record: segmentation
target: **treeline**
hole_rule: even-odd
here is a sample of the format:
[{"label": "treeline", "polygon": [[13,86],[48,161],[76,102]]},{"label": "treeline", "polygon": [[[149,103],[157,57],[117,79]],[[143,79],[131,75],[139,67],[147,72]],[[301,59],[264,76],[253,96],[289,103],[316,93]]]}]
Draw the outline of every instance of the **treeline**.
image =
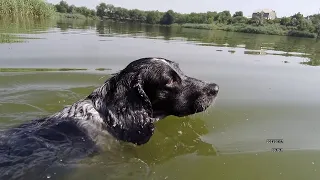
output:
[{"label": "treeline", "polygon": [[167,25],[178,24],[191,28],[218,29],[229,31],[234,31],[248,33],[256,33],[265,34],[284,35],[306,37],[315,37],[320,34],[320,15],[316,14],[311,16],[305,17],[300,13],[297,13],[289,17],[277,18],[272,20],[264,18],[263,12],[256,14],[258,15],[251,18],[245,17],[242,11],[238,11],[233,14],[226,10],[221,12],[211,11],[200,13],[192,13],[184,14],[175,12],[171,9],[166,12],[154,11],[144,11],[136,9],[128,9],[120,7],[117,7],[111,4],[101,3],[97,6],[95,10],[84,7],[77,7],[73,5],[69,6],[65,1],[61,1],[59,4],[55,5],[56,11],[61,13],[76,14],[80,14],[86,17],[93,17],[97,16],[103,19],[112,19],[118,21],[133,21],[142,23]]},{"label": "treeline", "polygon": [[[210,11],[203,13],[195,13],[183,14],[175,12],[172,9],[166,12],[152,11],[144,11],[136,9],[128,9],[120,7],[116,7],[110,4],[101,3],[97,7],[96,15],[102,18],[112,19],[120,21],[126,20],[135,21],[143,23],[153,24],[170,25],[175,23],[178,24],[218,24],[221,30],[237,31],[249,33],[273,34],[294,36],[311,37],[315,37],[320,34],[320,15],[316,14],[311,16],[305,17],[300,13],[296,13],[295,15],[289,17],[277,18],[273,20],[264,18],[263,12],[257,14],[259,15],[249,18],[243,16],[243,11],[239,11],[232,14],[228,10],[220,12]],[[209,26],[196,26],[206,28]],[[273,26],[278,29],[274,31]],[[192,25],[187,27],[193,27]]]},{"label": "treeline", "polygon": [[24,17],[29,16],[33,17],[48,18],[53,16],[57,11],[59,15],[69,18],[77,19],[84,18],[93,18],[112,19],[116,21],[133,21],[142,23],[167,25],[176,24],[182,25],[183,27],[209,29],[219,29],[229,31],[233,31],[250,33],[273,34],[306,37],[320,37],[320,14],[317,14],[305,17],[301,13],[297,13],[294,15],[289,17],[277,18],[273,20],[265,19],[263,12],[251,18],[243,17],[243,12],[239,11],[232,14],[227,10],[222,12],[210,11],[202,13],[191,13],[185,14],[174,12],[172,9],[166,12],[154,11],[144,11],[136,9],[128,9],[120,7],[116,7],[110,4],[101,3],[94,9],[90,9],[84,6],[78,7],[74,5],[70,5],[65,1],[60,1],[57,5],[47,3],[43,0],[0,0],[0,18],[4,16],[10,17],[19,16]]},{"label": "treeline", "polygon": [[[195,13],[185,14],[178,13],[171,10],[166,12],[154,11],[144,11],[136,9],[128,9],[120,7],[116,7],[110,4],[101,3],[97,7],[97,16],[104,18],[112,19],[117,20],[128,20],[151,24],[155,24],[170,25],[176,23],[180,24],[189,23],[196,23],[200,24],[205,23],[212,23],[216,21],[218,22],[225,23],[232,18],[232,17],[229,11],[224,11],[219,13],[217,12]],[[236,12],[235,15],[244,17],[242,12]]]},{"label": "treeline", "polygon": [[215,12],[209,11],[205,13],[197,13],[183,14],[175,12],[172,10],[168,10],[167,12],[151,11],[144,11],[136,9],[130,9],[130,10],[120,7],[116,7],[110,4],[101,3],[101,4],[97,6],[97,16],[104,18],[112,19],[117,20],[128,20],[151,24],[155,24],[170,25],[175,23],[178,24],[187,24],[185,23],[200,24],[223,23],[223,24],[240,23],[244,23],[251,22],[249,19],[243,16],[243,12],[239,11],[232,15],[231,15],[230,11]]},{"label": "treeline", "polygon": [[65,16],[65,17],[70,18],[78,19],[83,18],[95,18],[96,16],[96,10],[92,9],[90,9],[84,6],[80,7],[78,7],[74,5],[70,5],[65,1],[60,1],[58,4],[54,5],[56,12],[58,12],[66,15]]}]

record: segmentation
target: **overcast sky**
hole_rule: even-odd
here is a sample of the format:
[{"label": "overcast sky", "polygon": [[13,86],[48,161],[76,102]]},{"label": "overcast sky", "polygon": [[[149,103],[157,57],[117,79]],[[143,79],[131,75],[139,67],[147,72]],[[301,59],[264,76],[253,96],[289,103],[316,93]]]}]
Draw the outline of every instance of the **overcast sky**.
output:
[{"label": "overcast sky", "polygon": [[[69,4],[73,4],[77,6],[86,6],[90,8],[95,8],[100,2],[104,2],[108,4],[112,4],[116,6],[124,7],[130,9],[153,10],[166,11],[171,9],[177,12],[187,13],[192,12],[220,11],[229,10],[232,14],[236,11],[243,11],[245,16],[251,16],[252,12],[256,10],[265,8],[272,9],[276,11],[278,17],[294,15],[297,12],[307,15],[318,13],[320,9],[320,0],[267,0],[263,1],[259,0],[221,0],[217,1],[211,0],[66,0]],[[56,4],[61,0],[47,0],[47,1]]]}]

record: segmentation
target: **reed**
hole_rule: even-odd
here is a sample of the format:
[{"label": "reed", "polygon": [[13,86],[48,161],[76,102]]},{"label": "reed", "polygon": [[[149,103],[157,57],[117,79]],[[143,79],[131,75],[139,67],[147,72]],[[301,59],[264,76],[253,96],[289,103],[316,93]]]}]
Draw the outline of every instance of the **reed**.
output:
[{"label": "reed", "polygon": [[43,18],[48,18],[53,16],[55,12],[54,6],[50,4],[43,0],[0,0],[0,18],[9,17],[7,16],[14,17],[24,17]]},{"label": "reed", "polygon": [[88,69],[82,68],[0,68],[0,72],[43,72],[60,71],[85,71]]}]

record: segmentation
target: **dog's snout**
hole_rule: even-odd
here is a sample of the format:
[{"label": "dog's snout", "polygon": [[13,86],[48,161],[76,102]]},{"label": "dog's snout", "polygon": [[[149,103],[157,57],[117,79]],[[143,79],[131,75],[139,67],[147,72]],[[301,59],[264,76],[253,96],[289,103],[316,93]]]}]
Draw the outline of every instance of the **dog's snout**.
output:
[{"label": "dog's snout", "polygon": [[214,83],[210,83],[210,85],[209,83],[206,89],[207,93],[210,95],[216,95],[217,94],[219,90],[219,86],[218,85]]}]

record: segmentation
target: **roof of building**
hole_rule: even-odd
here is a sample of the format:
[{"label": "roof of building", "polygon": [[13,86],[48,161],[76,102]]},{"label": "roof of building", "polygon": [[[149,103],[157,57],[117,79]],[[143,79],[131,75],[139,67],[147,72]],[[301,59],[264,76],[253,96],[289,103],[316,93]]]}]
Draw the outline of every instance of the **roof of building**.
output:
[{"label": "roof of building", "polygon": [[262,12],[266,13],[275,12],[274,10],[270,9],[260,9],[253,12],[254,13],[258,13]]}]

